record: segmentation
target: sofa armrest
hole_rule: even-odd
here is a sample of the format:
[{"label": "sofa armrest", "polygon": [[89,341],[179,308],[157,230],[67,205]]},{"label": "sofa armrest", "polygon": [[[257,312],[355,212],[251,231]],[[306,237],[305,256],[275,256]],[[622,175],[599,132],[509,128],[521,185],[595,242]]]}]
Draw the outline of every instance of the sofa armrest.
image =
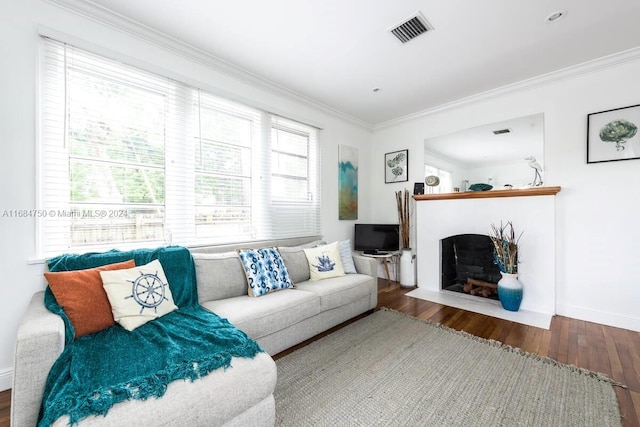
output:
[{"label": "sofa armrest", "polygon": [[61,317],[47,310],[44,304],[44,291],[34,293],[26,313],[19,326],[15,345],[11,411],[11,427],[34,426],[36,423],[47,376],[53,364],[65,347],[65,332],[64,323]]},{"label": "sofa armrest", "polygon": [[353,258],[357,273],[365,274],[377,279],[377,260],[374,258],[356,254],[353,254]]}]

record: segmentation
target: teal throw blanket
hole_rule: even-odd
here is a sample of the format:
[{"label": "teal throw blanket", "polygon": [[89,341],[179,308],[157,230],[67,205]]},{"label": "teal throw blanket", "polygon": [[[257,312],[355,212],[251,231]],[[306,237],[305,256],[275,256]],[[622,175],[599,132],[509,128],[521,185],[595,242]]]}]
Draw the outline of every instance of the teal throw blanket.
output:
[{"label": "teal throw blanket", "polygon": [[145,324],[130,332],[118,325],[74,340],[74,329],[48,287],[45,293],[45,304],[49,310],[62,316],[65,322],[67,344],[52,368],[46,381],[38,426],[48,426],[61,416],[68,415],[73,425],[88,415],[105,415],[114,404],[129,399],[144,399],[162,396],[170,382],[177,380],[197,380],[216,369],[230,367],[232,357],[252,358],[261,350],[258,344],[228,322],[198,305],[195,269],[189,249],[174,246],[156,249],[144,249],[125,252],[115,251],[97,254],[65,255],[49,260],[49,271],[64,271],[91,268],[132,259],[140,266],[158,258],[162,264],[175,302],[179,309]]}]

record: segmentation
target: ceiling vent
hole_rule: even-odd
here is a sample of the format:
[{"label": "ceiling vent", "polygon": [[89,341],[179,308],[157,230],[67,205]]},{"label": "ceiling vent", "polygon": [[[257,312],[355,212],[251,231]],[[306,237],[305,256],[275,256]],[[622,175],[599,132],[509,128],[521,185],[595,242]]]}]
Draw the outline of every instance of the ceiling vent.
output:
[{"label": "ceiling vent", "polygon": [[505,128],[505,129],[494,130],[493,133],[496,135],[511,133],[513,131],[509,128]]},{"label": "ceiling vent", "polygon": [[401,42],[405,43],[425,33],[434,29],[423,16],[421,12],[417,12],[397,25],[388,30],[393,35]]}]

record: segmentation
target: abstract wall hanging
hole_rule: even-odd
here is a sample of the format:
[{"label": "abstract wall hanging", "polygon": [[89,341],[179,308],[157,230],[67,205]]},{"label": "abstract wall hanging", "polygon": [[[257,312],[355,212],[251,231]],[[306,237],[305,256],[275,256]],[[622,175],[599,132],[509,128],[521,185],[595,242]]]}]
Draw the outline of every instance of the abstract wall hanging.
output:
[{"label": "abstract wall hanging", "polygon": [[358,149],[351,146],[339,145],[339,220],[354,220],[358,219]]}]

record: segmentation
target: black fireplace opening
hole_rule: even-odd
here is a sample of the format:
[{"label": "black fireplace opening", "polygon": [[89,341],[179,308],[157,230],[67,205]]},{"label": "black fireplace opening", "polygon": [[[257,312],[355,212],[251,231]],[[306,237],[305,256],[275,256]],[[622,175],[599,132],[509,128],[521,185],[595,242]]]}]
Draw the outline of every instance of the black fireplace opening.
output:
[{"label": "black fireplace opening", "polygon": [[490,284],[497,284],[501,277],[500,272],[493,258],[493,246],[489,236],[476,234],[462,234],[441,239],[441,289],[451,291],[482,296],[488,298],[498,300],[497,292],[491,287],[484,288],[472,285],[472,283],[479,284],[486,282]]}]

